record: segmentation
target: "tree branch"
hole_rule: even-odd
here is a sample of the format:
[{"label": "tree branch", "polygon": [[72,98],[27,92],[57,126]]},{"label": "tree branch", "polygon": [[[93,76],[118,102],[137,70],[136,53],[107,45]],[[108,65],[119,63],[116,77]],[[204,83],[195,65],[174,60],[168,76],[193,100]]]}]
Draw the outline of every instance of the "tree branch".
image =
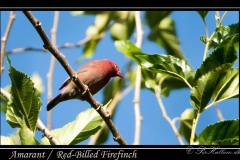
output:
[{"label": "tree branch", "polygon": [[[111,115],[113,114],[114,110],[115,110],[117,105],[119,101],[125,97],[132,89],[133,88],[129,86],[129,87],[126,88],[123,92],[119,91],[116,93],[108,107],[108,110]],[[107,124],[103,123],[100,130],[94,135],[91,138],[91,139],[88,144],[91,145],[96,145],[97,141],[100,136],[100,133],[101,135],[103,129],[107,126],[105,125]]]},{"label": "tree branch", "polygon": [[[55,59],[55,58],[52,54],[50,62],[49,70],[47,74],[48,86],[48,90],[47,95],[48,93],[48,102],[52,100],[52,78],[54,69]],[[54,14],[54,21],[53,26],[51,30],[51,34],[52,40],[53,45],[56,46],[57,43],[55,42],[57,41],[56,34],[58,25],[59,17],[59,11],[55,11]],[[47,126],[50,131],[52,127],[51,128],[52,120],[52,113],[51,109],[48,113],[47,111]]]},{"label": "tree branch", "polygon": [[217,113],[217,116],[220,121],[223,121],[224,119],[224,118],[221,111],[216,103],[214,106]]},{"label": "tree branch", "polygon": [[[135,85],[134,100],[134,104],[135,122],[135,131],[134,140],[133,144],[135,145],[139,145],[140,144],[140,140],[141,122],[142,118],[140,112],[140,103],[139,105],[140,97],[141,79],[141,68],[138,64],[136,71],[136,80]],[[135,43],[138,48],[141,48],[143,35],[142,25],[141,22],[140,11],[135,11],[135,15],[136,29],[136,43]]]},{"label": "tree branch", "polygon": [[168,115],[164,105],[163,104],[162,100],[161,99],[161,86],[163,82],[163,80],[162,78],[159,82],[159,85],[155,87],[155,95],[159,104],[160,110],[161,108],[163,118],[169,123],[172,128],[174,133],[176,136],[178,140],[181,145],[184,145],[184,143],[177,128],[176,129],[175,123],[177,119],[178,118],[176,118],[172,120],[171,119]]},{"label": "tree branch", "polygon": [[127,144],[120,134],[117,129],[114,125],[113,121],[110,119],[110,115],[101,107],[102,105],[94,99],[92,95],[89,91],[88,87],[79,79],[77,75],[71,67],[67,60],[65,58],[63,54],[58,51],[56,47],[52,45],[46,34],[42,28],[41,26],[41,22],[39,21],[33,16],[31,12],[27,11],[22,11],[34,27],[38,33],[42,40],[44,44],[43,47],[51,52],[53,56],[57,59],[65,70],[72,80],[80,90],[85,91],[86,91],[85,99],[100,115],[103,119],[112,133],[113,135],[114,140],[118,142],[118,143],[122,145],[126,145]]},{"label": "tree branch", "polygon": [[[57,45],[57,49],[63,49],[78,48],[82,46],[88,42],[94,40],[100,39],[105,36],[105,33],[101,33],[101,34],[89,37],[83,38],[85,39],[78,41],[80,42],[74,43],[66,43],[62,45],[58,46]],[[39,52],[47,52],[47,50],[43,48],[38,48],[29,47],[25,48],[16,48],[6,52],[6,54],[13,54],[17,53],[30,51]]]},{"label": "tree branch", "polygon": [[3,61],[4,63],[4,57],[6,45],[6,43],[8,39],[9,34],[14,20],[15,20],[16,16],[13,11],[10,11],[10,14],[8,24],[4,35],[1,40],[1,58],[0,63],[1,67],[0,76],[3,71],[4,69]]}]

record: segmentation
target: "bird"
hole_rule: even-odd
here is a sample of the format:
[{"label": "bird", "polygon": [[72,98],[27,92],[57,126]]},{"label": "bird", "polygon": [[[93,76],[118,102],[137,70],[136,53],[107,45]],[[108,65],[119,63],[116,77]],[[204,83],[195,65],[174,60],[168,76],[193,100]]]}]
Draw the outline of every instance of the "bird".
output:
[{"label": "bird", "polygon": [[[94,60],[87,63],[80,67],[76,72],[77,75],[80,80],[87,86],[89,90],[92,95],[96,94],[99,91],[107,84],[112,77],[119,77],[123,78],[123,76],[117,64],[112,61],[107,59],[102,59],[104,60]],[[59,103],[63,101],[74,99],[79,99],[83,101],[85,100],[84,95],[84,91],[80,90],[71,79],[69,76],[63,83],[59,89],[61,92],[47,104],[47,111],[49,111]]]}]

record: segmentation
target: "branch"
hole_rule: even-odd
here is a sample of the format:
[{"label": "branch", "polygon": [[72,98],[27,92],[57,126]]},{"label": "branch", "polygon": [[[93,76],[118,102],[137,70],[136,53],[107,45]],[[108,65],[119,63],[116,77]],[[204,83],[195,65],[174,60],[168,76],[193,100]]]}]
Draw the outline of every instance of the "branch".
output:
[{"label": "branch", "polygon": [[34,27],[38,33],[42,40],[44,44],[44,48],[50,51],[52,55],[56,58],[65,70],[72,80],[80,90],[86,92],[85,97],[86,101],[98,112],[105,122],[112,133],[113,135],[114,140],[118,142],[118,143],[122,145],[126,145],[127,144],[120,134],[117,129],[114,125],[113,121],[110,119],[110,115],[101,107],[102,105],[94,99],[92,95],[89,91],[88,87],[79,79],[77,75],[71,67],[67,60],[65,58],[63,54],[58,51],[56,47],[52,45],[46,34],[42,28],[41,26],[41,22],[36,19],[32,14],[31,12],[27,11],[22,11]]},{"label": "branch", "polygon": [[225,11],[223,15],[220,20],[219,25],[221,25],[223,20],[226,15],[228,11]]},{"label": "branch", "polygon": [[[116,109],[117,105],[121,99],[122,100],[132,89],[130,86],[126,88],[123,92],[119,91],[116,93],[108,107],[108,110],[110,114],[113,114],[114,110]],[[91,139],[88,144],[91,145],[96,145],[97,141],[101,134],[103,129],[107,126],[106,125],[105,123],[102,123],[101,129],[94,135],[91,138]]]},{"label": "branch", "polygon": [[38,118],[37,122],[37,126],[38,130],[42,131],[47,138],[49,139],[51,144],[57,145],[61,145],[60,141],[59,143],[58,141],[53,135],[50,130],[48,130],[41,120]]},{"label": "branch", "polygon": [[178,118],[176,118],[172,120],[170,118],[168,115],[164,105],[163,104],[162,100],[161,99],[161,86],[163,82],[163,80],[162,78],[159,82],[158,86],[155,87],[155,95],[159,104],[160,110],[161,108],[163,118],[168,122],[173,130],[173,131],[175,134],[180,144],[180,145],[184,145],[184,143],[181,137],[179,132],[178,131],[178,130],[175,125],[176,120],[178,120]]},{"label": "branch", "polygon": [[6,45],[6,41],[7,42],[10,31],[14,20],[15,20],[16,16],[13,11],[10,11],[10,14],[8,24],[4,35],[1,40],[1,58],[0,63],[1,67],[0,76],[3,71],[4,69],[3,61],[5,52]]},{"label": "branch", "polygon": [[[50,62],[49,70],[47,74],[48,86],[48,102],[52,100],[52,79],[54,68],[55,58],[52,54]],[[52,40],[53,45],[56,46],[56,39],[57,41],[56,34],[58,25],[59,15],[59,11],[55,11],[54,14],[54,21],[53,26],[51,30]],[[51,109],[48,113],[47,111],[47,126],[50,131],[51,129],[52,113]]]},{"label": "branch", "polygon": [[214,106],[216,110],[218,119],[221,121],[225,120],[224,119],[222,113],[217,104],[214,105]]},{"label": "branch", "polygon": [[[97,40],[103,38],[105,35],[104,31],[102,34],[101,32],[101,34],[88,37],[85,38],[76,43],[66,43],[62,45],[58,46],[57,45],[57,49],[63,49],[78,48],[82,46],[88,42],[93,40]],[[42,48],[38,48],[29,47],[25,48],[16,48],[6,52],[6,54],[13,54],[17,53],[30,51],[39,52],[47,52],[47,50]]]},{"label": "branch", "polygon": [[[136,78],[135,87],[134,100],[134,104],[135,122],[135,131],[134,140],[133,144],[135,145],[139,145],[140,143],[140,138],[141,122],[142,118],[140,112],[140,105],[139,105],[141,82],[141,68],[138,64],[136,71]],[[141,48],[143,35],[142,25],[141,22],[140,11],[135,11],[135,15],[136,29],[136,46],[139,48]]]},{"label": "branch", "polygon": [[[48,136],[48,140],[49,139],[51,144],[60,145],[60,144],[57,140],[57,139],[53,137],[52,133],[47,129],[39,118],[38,118],[37,122],[37,126],[38,130],[42,131],[47,138]],[[8,92],[1,88],[1,95],[8,101],[9,101],[11,96]]]},{"label": "branch", "polygon": [[5,99],[6,101],[10,101],[9,100],[11,96],[8,92],[1,88],[1,94]]}]

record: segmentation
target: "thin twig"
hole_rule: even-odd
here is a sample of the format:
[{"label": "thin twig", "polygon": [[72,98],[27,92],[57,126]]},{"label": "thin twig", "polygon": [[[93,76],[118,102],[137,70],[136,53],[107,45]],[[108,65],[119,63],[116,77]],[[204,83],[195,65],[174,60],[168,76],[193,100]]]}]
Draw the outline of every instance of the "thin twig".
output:
[{"label": "thin twig", "polygon": [[168,115],[164,105],[161,98],[161,86],[163,82],[164,79],[160,79],[158,86],[155,87],[155,95],[159,105],[160,109],[161,109],[163,118],[168,122],[173,130],[173,131],[177,138],[180,144],[180,145],[184,145],[184,143],[176,126],[175,123],[177,119],[176,118],[172,120],[171,119]]},{"label": "thin twig", "polygon": [[58,141],[51,132],[52,131],[48,130],[41,120],[38,118],[37,122],[37,126],[38,130],[42,131],[46,137],[50,140],[50,143],[56,145],[61,145],[60,141],[59,143]]},{"label": "thin twig", "polygon": [[226,15],[228,11],[225,11],[219,22],[219,25],[221,25],[223,20]]},{"label": "thin twig", "polygon": [[[42,131],[47,138],[48,136],[48,140],[49,139],[51,144],[60,145],[60,144],[57,140],[52,134],[45,126],[39,118],[38,118],[37,122],[37,126],[38,130]],[[1,95],[8,101],[9,101],[11,96],[8,92],[1,88]]]},{"label": "thin twig", "polygon": [[9,93],[2,88],[1,89],[1,94],[5,99],[6,101],[10,101],[9,100],[11,96]]},{"label": "thin twig", "polygon": [[[108,107],[108,112],[112,115],[113,113],[116,108],[116,107],[120,100],[122,100],[132,89],[132,87],[130,86],[126,88],[123,92],[119,91],[116,93]],[[100,130],[94,135],[91,138],[88,144],[91,145],[96,145],[98,138],[99,138],[101,133],[102,133],[102,130],[107,126],[105,125],[107,124],[103,123]]]},{"label": "thin twig", "polygon": [[[54,68],[55,60],[55,58],[52,54],[50,62],[49,70],[47,74],[48,86],[48,102],[52,100],[52,80]],[[51,30],[52,43],[55,47],[57,43],[56,40],[57,42],[56,34],[58,25],[59,17],[59,11],[55,11],[54,14],[54,21],[53,26]],[[51,128],[52,120],[52,113],[51,109],[48,113],[47,111],[47,126],[50,131],[52,127]]]},{"label": "thin twig", "polygon": [[[83,39],[76,43],[66,43],[62,45],[58,46],[57,45],[57,49],[63,49],[78,48],[82,46],[88,42],[93,40],[97,40],[103,38],[105,35],[104,31],[103,33],[89,37],[87,37]],[[43,48],[38,48],[29,47],[25,48],[16,48],[6,52],[6,54],[13,54],[17,53],[30,51],[39,52],[48,52],[47,50]]]},{"label": "thin twig", "polygon": [[214,106],[216,110],[218,119],[221,121],[225,120],[224,119],[221,111],[217,105],[216,103]]},{"label": "thin twig", "polygon": [[56,58],[65,70],[72,80],[76,85],[79,89],[85,92],[85,98],[88,103],[98,112],[105,122],[112,133],[115,141],[122,145],[126,145],[127,144],[123,138],[118,131],[110,117],[109,113],[108,113],[101,107],[102,105],[94,99],[88,88],[78,77],[74,71],[70,66],[70,65],[63,54],[57,50],[58,49],[54,46],[52,44],[44,31],[41,26],[41,22],[36,19],[32,14],[30,11],[22,11],[34,27],[38,33],[42,40],[44,44],[44,48],[50,51],[52,55]]},{"label": "thin twig", "polygon": [[6,45],[6,43],[8,39],[11,28],[14,20],[15,20],[16,16],[13,11],[10,11],[10,14],[8,24],[4,35],[1,40],[1,58],[0,63],[1,67],[0,76],[3,71],[4,69],[3,61],[4,63],[4,57]]},{"label": "thin twig", "polygon": [[8,55],[18,53],[31,51],[38,52],[48,52],[48,51],[42,48],[35,48],[31,47],[28,47],[24,48],[15,48],[9,51],[6,51],[7,56]]},{"label": "thin twig", "polygon": [[[141,79],[141,68],[138,64],[136,71],[136,78],[135,87],[134,100],[134,104],[135,122],[135,131],[134,140],[133,144],[135,145],[139,145],[140,143],[140,138],[141,124],[142,118],[140,112],[140,103],[139,105],[140,97]],[[142,25],[141,22],[140,11],[135,11],[135,15],[136,29],[136,43],[135,43],[138,48],[141,48],[143,35]]]}]

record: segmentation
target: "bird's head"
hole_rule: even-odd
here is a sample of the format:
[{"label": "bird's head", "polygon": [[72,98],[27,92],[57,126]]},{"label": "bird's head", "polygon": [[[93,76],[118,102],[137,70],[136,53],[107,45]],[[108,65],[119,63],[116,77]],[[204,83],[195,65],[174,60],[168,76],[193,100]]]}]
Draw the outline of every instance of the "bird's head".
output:
[{"label": "bird's head", "polygon": [[121,73],[119,68],[117,64],[109,60],[105,60],[110,64],[110,66],[112,73],[112,77],[116,77],[117,76],[123,78],[123,77],[122,73]]}]

